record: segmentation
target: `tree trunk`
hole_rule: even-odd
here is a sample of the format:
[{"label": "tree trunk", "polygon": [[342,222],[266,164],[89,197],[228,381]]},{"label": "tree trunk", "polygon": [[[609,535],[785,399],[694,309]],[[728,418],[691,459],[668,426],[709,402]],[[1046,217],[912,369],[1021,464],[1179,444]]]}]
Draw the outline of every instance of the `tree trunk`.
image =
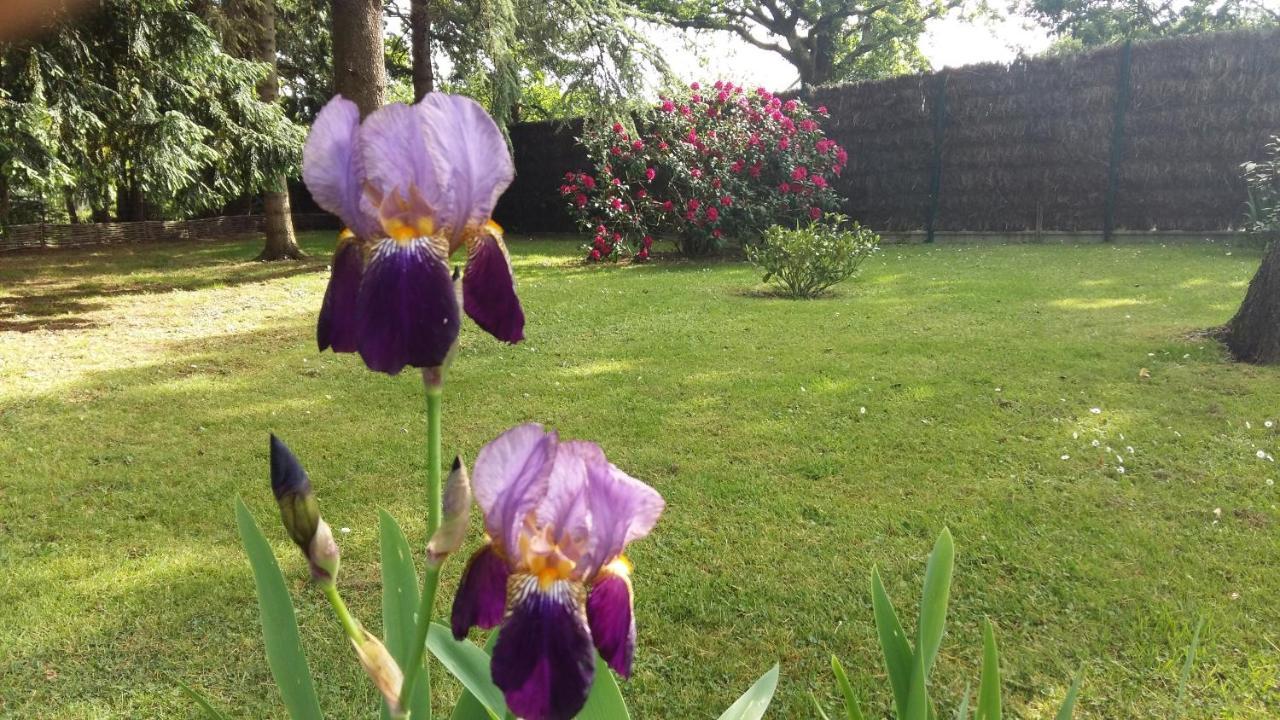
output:
[{"label": "tree trunk", "polygon": [[9,220],[10,204],[10,187],[7,174],[0,172],[0,226],[7,225]]},{"label": "tree trunk", "polygon": [[[234,0],[226,5],[229,14],[239,33],[233,44],[238,55],[266,64],[270,70],[257,87],[259,100],[269,106],[277,103],[279,92],[276,39],[276,0]],[[282,175],[272,179],[263,192],[265,224],[265,246],[256,259],[262,261],[293,260],[305,257],[297,243],[291,217],[286,178]]]},{"label": "tree trunk", "polygon": [[807,77],[801,77],[803,88],[814,88],[831,82],[834,71],[836,47],[835,39],[831,30],[822,28],[815,28],[813,38],[812,63]]},{"label": "tree trunk", "polygon": [[75,198],[68,192],[64,194],[66,211],[67,211],[69,219],[69,223],[74,224],[78,224],[79,221],[78,208]]},{"label": "tree trunk", "polygon": [[145,206],[144,195],[133,178],[131,173],[126,172],[117,185],[116,192],[116,219],[120,222],[126,222],[141,221],[145,219]]},{"label": "tree trunk", "polygon": [[434,76],[431,61],[431,20],[429,0],[410,0],[410,25],[412,49],[412,73],[415,103],[434,90]]},{"label": "tree trunk", "polygon": [[355,102],[363,117],[383,104],[386,82],[382,20],[382,3],[378,0],[332,0],[332,37],[334,56],[334,83],[336,92]]},{"label": "tree trunk", "polygon": [[1273,239],[1259,269],[1253,278],[1243,301],[1235,316],[1225,328],[1225,340],[1228,347],[1237,360],[1250,363],[1269,364],[1280,362],[1280,239]]}]

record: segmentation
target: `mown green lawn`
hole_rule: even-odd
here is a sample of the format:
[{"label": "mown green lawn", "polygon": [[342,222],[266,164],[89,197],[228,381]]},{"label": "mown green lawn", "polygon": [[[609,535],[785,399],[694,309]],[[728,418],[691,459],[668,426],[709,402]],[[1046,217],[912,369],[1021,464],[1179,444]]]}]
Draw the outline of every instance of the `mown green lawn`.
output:
[{"label": "mown green lawn", "polygon": [[[877,654],[867,579],[877,564],[910,628],[926,554],[943,525],[952,528],[959,549],[951,615],[934,684],[946,712],[978,672],[981,618],[991,618],[1001,641],[1007,705],[1017,717],[1048,718],[1078,667],[1086,672],[1078,718],[1171,718],[1178,675],[1197,616],[1209,618],[1189,685],[1188,718],[1280,717],[1280,491],[1277,487],[1280,369],[1232,365],[1214,342],[1193,335],[1230,317],[1260,257],[1258,248],[1206,245],[888,247],[829,300],[791,301],[762,296],[751,268],[734,262],[662,262],[640,267],[582,267],[573,241],[511,241],[529,323],[525,345],[506,347],[468,326],[446,391],[445,446],[468,456],[511,424],[535,419],[600,443],[615,463],[661,490],[669,506],[653,537],[634,546],[640,643],[635,679],[623,687],[637,718],[713,718],[777,659],[783,674],[771,718],[813,718],[810,691],[832,708],[831,653],[841,656],[876,717],[889,716],[891,700]],[[195,685],[238,718],[282,717],[260,642],[251,578],[235,532],[232,497],[242,495],[272,539],[298,599],[300,622],[325,707],[332,717],[373,717],[374,695],[277,521],[267,481],[267,432],[279,433],[308,465],[330,524],[343,528],[343,592],[365,624],[378,628],[377,509],[392,510],[417,546],[422,538],[423,414],[418,378],[369,374],[355,357],[316,353],[312,327],[325,281],[327,235],[303,238],[314,259],[302,264],[255,264],[256,242],[145,246],[0,257],[0,716],[32,718],[195,717],[175,682]],[[451,594],[462,562],[452,561],[443,586]],[[441,695],[457,693],[436,674]]]}]

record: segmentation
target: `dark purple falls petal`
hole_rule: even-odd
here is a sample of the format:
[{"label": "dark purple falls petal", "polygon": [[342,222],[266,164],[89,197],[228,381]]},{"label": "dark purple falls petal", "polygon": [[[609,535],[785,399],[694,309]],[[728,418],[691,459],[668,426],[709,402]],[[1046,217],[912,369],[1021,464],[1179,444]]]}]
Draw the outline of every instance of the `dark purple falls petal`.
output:
[{"label": "dark purple falls petal", "polygon": [[320,351],[332,348],[334,352],[356,352],[359,333],[357,305],[363,269],[362,251],[358,243],[348,239],[341,239],[337,248],[332,263],[331,275],[324,297],[317,324],[317,342]]},{"label": "dark purple falls petal", "polygon": [[534,576],[513,576],[511,590],[512,606],[493,650],[491,666],[492,680],[503,692],[509,708],[516,716],[528,720],[570,720],[584,707],[594,678],[595,654],[585,617],[582,585],[569,581],[555,581],[544,591]]},{"label": "dark purple falls petal", "polygon": [[510,343],[517,343],[525,337],[523,331],[525,317],[516,293],[510,262],[501,241],[491,235],[485,235],[479,239],[468,259],[462,279],[464,308],[466,313],[483,329],[498,339]]},{"label": "dark purple falls petal", "polygon": [[384,238],[376,247],[365,271],[357,302],[360,324],[359,351],[369,369],[395,375],[406,366],[435,367],[443,364],[459,332],[459,313],[448,267],[435,253],[426,239],[416,239],[403,243]]},{"label": "dark purple falls petal", "polygon": [[506,600],[506,589],[509,573],[506,563],[495,550],[491,543],[481,548],[469,559],[458,588],[451,614],[451,626],[454,637],[458,640],[464,639],[472,625],[485,629],[493,628],[502,622]]},{"label": "dark purple falls petal", "polygon": [[587,614],[591,636],[601,656],[614,671],[624,678],[630,678],[636,643],[636,627],[634,619],[630,581],[623,576],[606,573],[600,576],[591,588],[587,603]]}]

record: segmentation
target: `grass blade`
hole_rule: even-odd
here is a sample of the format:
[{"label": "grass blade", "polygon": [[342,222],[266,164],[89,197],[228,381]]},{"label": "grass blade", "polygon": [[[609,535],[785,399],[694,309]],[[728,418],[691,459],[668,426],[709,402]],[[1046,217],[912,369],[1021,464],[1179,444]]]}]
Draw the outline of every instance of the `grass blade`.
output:
[{"label": "grass blade", "polygon": [[1074,707],[1083,676],[1083,669],[1077,672],[1075,678],[1067,693],[1059,710],[1055,717],[1055,720],[1071,720],[1074,712]]},{"label": "grass blade", "polygon": [[264,641],[270,669],[292,720],[319,720],[322,716],[312,677],[302,647],[295,614],[285,581],[269,544],[242,500],[236,497],[236,514],[238,529],[252,568],[257,590]]},{"label": "grass blade", "polygon": [[174,681],[184,693],[203,710],[205,717],[209,720],[231,720],[226,714],[215,708],[207,698],[201,693],[184,683],[175,679]]},{"label": "grass blade", "polygon": [[971,689],[969,685],[966,685],[962,701],[956,712],[955,720],[967,720],[969,712],[969,706],[971,693]]},{"label": "grass blade", "polygon": [[927,563],[921,605],[916,648],[922,655],[926,683],[939,649],[944,631],[954,564],[954,543],[949,530],[944,528],[937,540]]},{"label": "grass blade", "polygon": [[487,711],[500,718],[508,711],[502,693],[492,682],[489,665],[490,661],[489,654],[468,640],[457,641],[453,638],[450,629],[433,621],[428,632],[428,649],[445,667],[480,703]]},{"label": "grass blade", "polygon": [[908,700],[912,671],[912,658],[913,654],[892,604],[885,590],[877,569],[872,570],[872,596],[874,617],[886,668],[894,695],[897,717],[903,718],[907,717]]},{"label": "grass blade", "polygon": [[831,720],[830,716],[825,711],[821,705],[813,691],[810,691],[810,697],[816,711],[820,720]]},{"label": "grass blade", "polygon": [[1205,621],[1202,615],[1198,621],[1193,634],[1192,640],[1187,652],[1187,656],[1180,673],[1178,691],[1175,707],[1175,720],[1184,714],[1186,694],[1191,672],[1198,650],[1201,632]]},{"label": "grass blade", "polygon": [[832,669],[844,698],[845,713],[847,720],[866,720],[862,712],[855,693],[844,669],[837,657],[833,655],[831,659]]},{"label": "grass blade", "polygon": [[[402,530],[393,517],[384,510],[379,510],[383,626],[387,649],[406,674],[413,641],[419,596],[417,575],[410,546]],[[400,699],[413,718],[430,718],[430,683],[418,681],[413,689],[413,699]],[[384,700],[382,706],[382,717],[387,720],[391,717]]]},{"label": "grass blade", "polygon": [[1000,720],[1002,715],[1001,704],[998,652],[993,628],[988,620],[983,622],[983,638],[984,642],[983,663],[975,720]]},{"label": "grass blade", "polygon": [[576,717],[580,720],[629,720],[630,715],[616,679],[605,662],[597,654],[595,677],[594,682],[585,705]]},{"label": "grass blade", "polygon": [[777,686],[780,667],[776,664],[760,678],[720,716],[718,720],[760,720],[764,715],[771,701]]}]

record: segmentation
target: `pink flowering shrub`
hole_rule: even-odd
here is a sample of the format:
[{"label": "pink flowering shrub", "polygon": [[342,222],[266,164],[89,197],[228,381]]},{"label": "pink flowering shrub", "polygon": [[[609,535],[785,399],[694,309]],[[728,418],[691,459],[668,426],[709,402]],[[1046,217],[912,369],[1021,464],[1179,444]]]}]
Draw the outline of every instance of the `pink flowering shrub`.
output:
[{"label": "pink flowering shrub", "polygon": [[593,262],[630,255],[639,261],[648,259],[655,235],[671,235],[685,255],[703,255],[720,249],[729,238],[749,244],[771,225],[815,220],[839,208],[839,198],[830,186],[848,162],[845,150],[824,135],[818,121],[827,115],[825,108],[810,109],[802,102],[777,98],[762,88],[750,92],[730,83],[720,82],[705,90],[696,82],[677,97],[664,98],[640,118],[636,137],[622,123],[587,125],[581,139],[596,169],[568,173],[559,191],[592,239],[586,251]]}]

